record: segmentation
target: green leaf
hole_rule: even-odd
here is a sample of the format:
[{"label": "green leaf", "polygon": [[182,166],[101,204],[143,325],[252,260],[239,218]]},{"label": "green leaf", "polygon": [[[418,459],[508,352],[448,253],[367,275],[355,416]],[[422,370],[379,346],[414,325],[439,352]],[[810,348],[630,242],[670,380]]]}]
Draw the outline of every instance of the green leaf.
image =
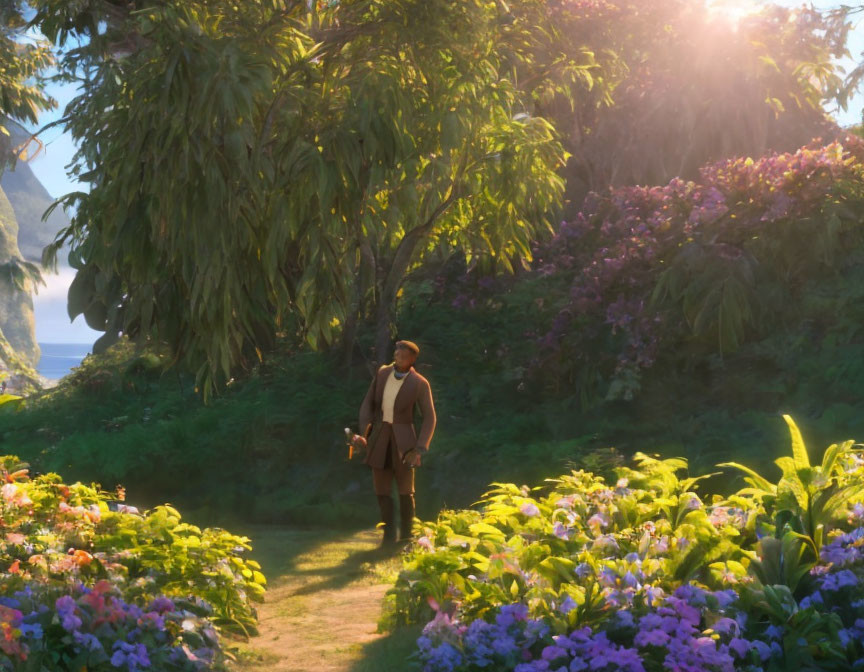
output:
[{"label": "green leaf", "polygon": [[768,493],[776,493],[776,487],[766,479],[750,468],[744,465],[734,462],[726,462],[716,465],[719,467],[727,467],[736,469],[745,473],[749,477],[746,479],[753,487]]},{"label": "green leaf", "polygon": [[810,463],[806,448],[800,431],[791,416],[784,414],[783,417],[789,428],[792,444],[793,454],[796,468],[800,469],[810,467]]}]

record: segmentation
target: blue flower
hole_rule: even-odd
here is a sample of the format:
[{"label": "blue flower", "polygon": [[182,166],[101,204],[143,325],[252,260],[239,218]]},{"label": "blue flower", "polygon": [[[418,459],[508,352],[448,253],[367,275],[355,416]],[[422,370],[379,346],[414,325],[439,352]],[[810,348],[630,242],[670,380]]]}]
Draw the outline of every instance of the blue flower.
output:
[{"label": "blue flower", "polygon": [[778,640],[782,638],[784,632],[784,628],[782,626],[770,625],[764,630],[764,635],[770,640]]},{"label": "blue flower", "polygon": [[23,636],[32,639],[41,639],[43,636],[43,631],[42,626],[38,623],[29,624],[25,622],[23,622],[18,626]]},{"label": "blue flower", "polygon": [[426,657],[426,663],[424,669],[428,672],[454,672],[462,663],[462,656],[460,652],[448,642],[445,642],[427,652]]},{"label": "blue flower", "polygon": [[858,583],[857,577],[851,570],[845,569],[835,573],[825,575],[820,582],[822,589],[826,591],[838,591],[846,587],[855,587]]},{"label": "blue flower", "polygon": [[72,632],[81,627],[82,621],[75,613],[77,605],[74,599],[68,595],[60,597],[56,600],[55,605],[57,612],[60,617],[62,626],[67,632]]},{"label": "blue flower", "polygon": [[824,601],[819,591],[815,591],[811,595],[806,597],[802,599],[799,605],[801,609],[806,609],[812,606],[824,604]]},{"label": "blue flower", "polygon": [[116,641],[113,646],[115,650],[111,658],[111,664],[115,667],[122,667],[125,665],[130,672],[135,672],[140,667],[150,667],[150,661],[147,649],[144,644],[131,644],[121,641]]},{"label": "blue flower", "polygon": [[101,643],[97,637],[89,633],[73,632],[73,639],[80,647],[89,651],[100,651],[104,649]]}]

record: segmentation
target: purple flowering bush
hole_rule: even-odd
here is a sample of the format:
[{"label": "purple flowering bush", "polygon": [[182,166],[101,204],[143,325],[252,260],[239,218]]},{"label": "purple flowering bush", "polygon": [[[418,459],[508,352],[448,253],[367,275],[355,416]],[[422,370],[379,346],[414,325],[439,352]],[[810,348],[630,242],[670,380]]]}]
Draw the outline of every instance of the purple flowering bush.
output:
[{"label": "purple flowering bush", "polygon": [[254,634],[258,616],[252,602],[262,600],[265,582],[258,563],[244,556],[251,547],[248,539],[217,529],[202,529],[184,522],[177,511],[168,505],[142,512],[123,502],[124,493],[105,493],[95,486],[65,485],[55,473],[30,479],[27,468],[12,456],[0,457],[0,652],[0,670],[92,670],[141,669],[190,670],[221,668],[229,656],[219,645],[219,631]]},{"label": "purple flowering bush", "polygon": [[29,585],[9,597],[0,597],[0,626],[5,636],[0,643],[0,648],[7,656],[0,661],[0,670],[44,669],[93,670],[127,670],[131,672],[147,669],[190,671],[208,670],[221,666],[221,653],[217,631],[207,617],[211,609],[202,601],[173,600],[159,595],[142,606],[124,601],[117,587],[107,580],[100,580],[91,588],[77,583],[64,592],[38,584],[35,589]]},{"label": "purple flowering bush", "polygon": [[841,312],[860,300],[853,287],[831,286],[832,278],[859,264],[863,240],[861,222],[864,209],[864,140],[850,134],[842,143],[814,144],[791,153],[727,160],[704,166],[697,181],[675,179],[663,186],[632,186],[589,195],[574,220],[563,222],[550,239],[534,244],[532,270],[519,280],[474,278],[475,272],[448,281],[454,307],[468,310],[494,301],[503,289],[536,282],[538,331],[527,334],[534,347],[527,368],[537,374],[534,379],[549,384],[550,373],[580,394],[586,406],[601,400],[633,400],[641,390],[643,372],[662,360],[666,367],[702,361],[715,354],[727,354],[789,326],[804,309],[815,320],[822,294],[808,294],[815,286],[824,292],[823,281],[837,294],[835,311]]},{"label": "purple flowering bush", "polygon": [[476,620],[466,625],[441,612],[426,627],[418,642],[419,652],[427,670],[495,669],[522,672],[577,671],[586,670],[637,672],[649,670],[697,670],[705,672],[740,669],[759,670],[779,646],[745,638],[746,615],[735,607],[737,596],[734,591],[711,592],[687,583],[653,606],[619,611],[599,628],[585,626],[563,634],[550,635],[550,628],[542,619],[530,618],[524,605],[505,605],[497,611],[494,622]]},{"label": "purple flowering bush", "polygon": [[829,446],[820,464],[812,464],[797,427],[787,415],[793,455],[776,460],[784,475],[775,483],[739,464],[722,465],[742,470],[748,486],[728,495],[699,495],[706,476],[686,477],[684,460],[660,460],[637,453],[634,468],[618,468],[615,484],[583,471],[572,472],[538,489],[497,483],[474,510],[443,511],[436,522],[424,524],[390,596],[391,624],[429,621],[418,642],[418,655],[427,672],[491,670],[522,672],[566,672],[580,670],[699,670],[864,669],[864,457],[852,441]]}]

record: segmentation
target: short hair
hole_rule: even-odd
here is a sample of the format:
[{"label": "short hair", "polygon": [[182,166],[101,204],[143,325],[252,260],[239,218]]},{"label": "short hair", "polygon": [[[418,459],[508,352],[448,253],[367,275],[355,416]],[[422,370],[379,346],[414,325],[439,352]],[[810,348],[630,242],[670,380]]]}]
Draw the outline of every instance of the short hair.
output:
[{"label": "short hair", "polygon": [[414,342],[406,340],[400,340],[396,342],[395,347],[398,349],[405,349],[409,350],[414,353],[415,356],[419,355],[419,348]]}]

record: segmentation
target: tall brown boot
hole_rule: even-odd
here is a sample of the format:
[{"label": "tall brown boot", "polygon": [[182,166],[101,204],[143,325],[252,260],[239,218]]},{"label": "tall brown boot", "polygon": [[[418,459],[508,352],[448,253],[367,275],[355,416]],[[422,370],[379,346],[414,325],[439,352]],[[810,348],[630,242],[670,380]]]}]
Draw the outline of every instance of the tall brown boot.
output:
[{"label": "tall brown boot", "polygon": [[392,546],[396,541],[396,530],[394,518],[394,502],[392,497],[388,495],[378,495],[377,498],[382,520],[384,524],[384,532],[381,544],[381,548]]},{"label": "tall brown boot", "polygon": [[412,530],[415,513],[415,502],[413,494],[399,495],[400,503],[400,541],[408,542],[413,539],[413,534]]}]

